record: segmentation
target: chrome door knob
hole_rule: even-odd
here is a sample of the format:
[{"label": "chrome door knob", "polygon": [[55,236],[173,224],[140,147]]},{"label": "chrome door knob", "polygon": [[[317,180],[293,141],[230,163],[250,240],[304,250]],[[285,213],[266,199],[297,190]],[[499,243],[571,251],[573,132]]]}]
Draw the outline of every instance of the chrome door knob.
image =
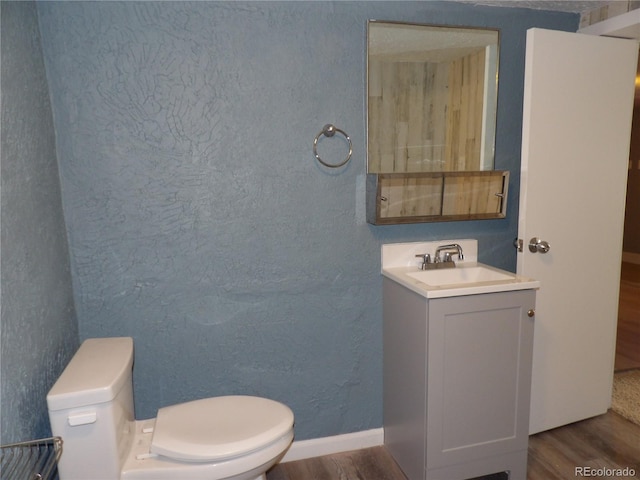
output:
[{"label": "chrome door knob", "polygon": [[546,241],[544,241],[537,237],[533,237],[530,241],[528,246],[530,252],[535,253],[537,252],[542,253],[547,253],[550,249],[550,244]]}]

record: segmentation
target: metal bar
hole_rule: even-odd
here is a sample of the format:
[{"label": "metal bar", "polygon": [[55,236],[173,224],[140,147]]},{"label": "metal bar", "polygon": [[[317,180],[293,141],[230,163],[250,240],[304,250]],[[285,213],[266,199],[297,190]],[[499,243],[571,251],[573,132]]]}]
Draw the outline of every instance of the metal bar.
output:
[{"label": "metal bar", "polygon": [[0,446],[0,480],[48,480],[52,479],[56,469],[57,462],[62,452],[62,440],[58,437],[54,437],[34,441],[22,442]]}]

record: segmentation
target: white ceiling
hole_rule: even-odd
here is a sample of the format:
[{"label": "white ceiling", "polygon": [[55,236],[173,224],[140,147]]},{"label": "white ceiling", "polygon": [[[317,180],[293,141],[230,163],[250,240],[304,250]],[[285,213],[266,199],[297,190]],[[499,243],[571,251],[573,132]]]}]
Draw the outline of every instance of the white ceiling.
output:
[{"label": "white ceiling", "polygon": [[466,3],[489,6],[510,7],[525,8],[541,10],[550,10],[577,13],[582,13],[587,12],[614,2],[610,0],[606,1],[602,0],[538,0],[457,0]]}]

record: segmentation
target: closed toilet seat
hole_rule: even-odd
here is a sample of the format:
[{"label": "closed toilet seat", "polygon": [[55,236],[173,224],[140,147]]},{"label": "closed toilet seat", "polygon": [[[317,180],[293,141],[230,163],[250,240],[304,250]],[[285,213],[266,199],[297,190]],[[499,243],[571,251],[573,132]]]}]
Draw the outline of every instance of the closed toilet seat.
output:
[{"label": "closed toilet seat", "polygon": [[223,461],[242,456],[260,449],[276,441],[292,431],[294,416],[289,407],[273,400],[249,396],[224,396],[198,400],[161,408],[158,412],[150,448],[151,453],[184,462],[212,462]]}]

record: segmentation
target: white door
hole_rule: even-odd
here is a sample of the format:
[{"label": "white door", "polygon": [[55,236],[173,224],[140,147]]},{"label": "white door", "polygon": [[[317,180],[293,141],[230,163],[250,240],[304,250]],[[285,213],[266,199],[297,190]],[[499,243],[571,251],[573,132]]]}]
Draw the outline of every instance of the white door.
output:
[{"label": "white door", "polygon": [[[542,281],[536,302],[530,431],[534,433],[607,412],[611,400],[628,158],[638,42],[633,41],[537,29],[527,32],[523,125],[521,192],[518,236],[524,244],[517,263],[517,273]],[[533,237],[551,245],[547,253],[543,242],[534,254],[527,247]]]}]

